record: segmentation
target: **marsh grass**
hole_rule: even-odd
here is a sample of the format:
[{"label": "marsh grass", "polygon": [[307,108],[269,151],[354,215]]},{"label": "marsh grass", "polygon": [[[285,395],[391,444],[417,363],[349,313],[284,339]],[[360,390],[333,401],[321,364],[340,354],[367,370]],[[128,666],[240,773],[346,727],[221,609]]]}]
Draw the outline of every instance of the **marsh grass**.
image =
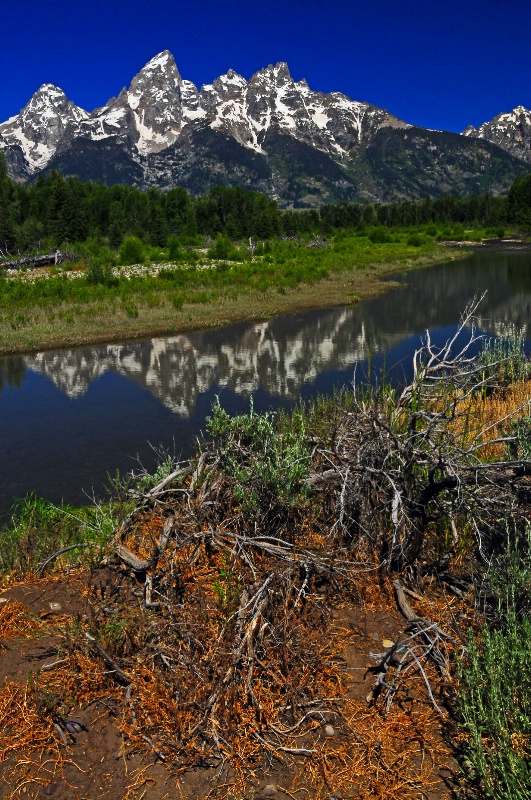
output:
[{"label": "marsh grass", "polygon": [[374,243],[366,236],[342,236],[322,248],[308,249],[304,241],[267,241],[258,256],[220,262],[208,258],[206,252],[193,250],[195,263],[179,263],[148,267],[140,274],[131,273],[127,267],[114,269],[111,276],[103,269],[94,277],[90,270],[73,279],[68,278],[66,272],[51,275],[46,278],[0,277],[0,354],[28,352],[37,349],[164,334],[220,325],[240,320],[262,318],[287,311],[326,305],[348,304],[390,289],[392,285],[379,283],[379,277],[392,271],[448,259],[448,251],[436,247],[430,239],[420,248],[408,246],[406,234],[387,243]]},{"label": "marsh grass", "polygon": [[492,607],[489,621],[482,627],[477,638],[470,634],[467,658],[458,665],[459,687],[459,719],[464,747],[464,767],[469,778],[476,785],[480,796],[493,800],[527,800],[531,783],[531,618],[531,533],[528,527],[524,533],[506,529],[504,550],[497,554],[484,580]]},{"label": "marsh grass", "polygon": [[[114,530],[112,515],[101,506],[95,506],[78,509],[65,505],[57,506],[39,497],[33,492],[18,500],[13,503],[11,522],[1,529],[0,542],[0,573],[22,577],[36,573],[39,565],[51,554],[71,545],[81,545],[80,549],[73,549],[61,556],[61,566],[89,565],[94,557],[101,556],[101,549],[105,547]],[[97,545],[97,551],[87,551],[82,547],[89,544]]]}]

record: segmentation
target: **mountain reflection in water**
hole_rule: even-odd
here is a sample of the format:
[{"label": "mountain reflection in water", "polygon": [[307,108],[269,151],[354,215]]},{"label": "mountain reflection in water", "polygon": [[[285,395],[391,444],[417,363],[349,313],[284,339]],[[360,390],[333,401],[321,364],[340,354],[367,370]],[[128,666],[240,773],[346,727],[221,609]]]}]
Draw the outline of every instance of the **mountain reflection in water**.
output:
[{"label": "mountain reflection in water", "polygon": [[478,328],[498,336],[516,328],[527,337],[531,315],[531,254],[475,252],[470,258],[409,273],[403,277],[404,287],[355,307],[317,310],[283,316],[261,323],[244,323],[217,330],[110,345],[42,353],[27,357],[0,359],[0,514],[5,513],[13,497],[34,490],[55,501],[86,502],[82,489],[101,491],[107,471],[133,469],[132,455],[152,463],[154,456],[150,443],[189,453],[217,394],[221,393],[222,404],[234,413],[248,408],[247,396],[254,394],[257,409],[283,406],[350,382],[357,364],[363,364],[357,375],[365,375],[368,358],[374,371],[385,363],[389,372],[396,361],[406,373],[421,333],[428,327],[435,338],[450,335],[469,299],[487,292],[479,310]]}]

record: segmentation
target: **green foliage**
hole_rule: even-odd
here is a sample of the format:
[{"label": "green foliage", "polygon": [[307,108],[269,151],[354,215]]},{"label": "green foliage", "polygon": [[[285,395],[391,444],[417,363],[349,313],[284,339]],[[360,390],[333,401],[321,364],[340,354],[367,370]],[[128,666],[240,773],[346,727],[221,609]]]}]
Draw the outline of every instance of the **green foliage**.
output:
[{"label": "green foliage", "polygon": [[488,585],[488,593],[496,601],[497,625],[487,624],[482,628],[479,641],[470,636],[467,658],[458,663],[460,724],[464,733],[465,767],[469,776],[480,788],[483,796],[491,800],[527,800],[531,783],[531,618],[531,536],[529,530],[525,534],[507,533],[505,550],[494,558]]},{"label": "green foliage", "polygon": [[523,459],[521,460],[531,460],[531,416],[525,415],[516,420],[511,421],[505,433],[508,436],[512,437],[513,440],[507,444],[505,457],[509,460]]},{"label": "green foliage", "polygon": [[520,225],[529,230],[531,229],[531,174],[526,176],[521,176],[516,179],[510,189],[508,195],[508,216],[510,220]]},{"label": "green foliage", "polygon": [[241,582],[238,573],[230,564],[228,556],[225,556],[223,566],[219,567],[218,572],[218,576],[212,586],[217,598],[218,606],[222,617],[226,620],[237,610],[241,591]]},{"label": "green foliage", "polygon": [[120,264],[125,265],[131,265],[144,263],[146,256],[145,248],[143,242],[136,236],[129,236],[125,238],[120,247],[119,256]]},{"label": "green foliage", "polygon": [[[58,507],[39,497],[33,492],[13,504],[11,523],[2,530],[0,538],[0,573],[12,572],[21,577],[34,572],[39,564],[53,553],[68,545],[95,542],[103,544],[112,533],[112,526],[99,527],[94,525],[95,519],[92,511],[83,511],[84,518],[80,518],[72,508],[66,506]],[[63,558],[70,563],[78,563],[81,558],[86,558],[86,552],[82,548],[65,554]]]},{"label": "green foliage", "polygon": [[375,228],[370,232],[368,237],[371,242],[375,244],[391,243],[393,242],[393,238],[386,229],[381,226]]},{"label": "green foliage", "polygon": [[183,293],[179,292],[175,292],[175,293],[171,295],[171,302],[173,306],[176,310],[180,310],[185,302],[185,297]]},{"label": "green foliage", "polygon": [[479,356],[479,364],[485,371],[485,380],[489,374],[497,385],[508,385],[515,382],[528,379],[531,373],[531,364],[525,352],[525,341],[523,333],[513,329],[505,335],[494,339],[489,339],[484,342],[483,348]]},{"label": "green foliage", "polygon": [[311,461],[311,452],[306,441],[303,415],[297,412],[292,416],[292,428],[279,432],[274,413],[256,414],[251,400],[249,414],[232,417],[221,407],[218,399],[207,422],[208,433],[215,437],[220,469],[232,483],[234,498],[241,508],[254,518],[278,526],[285,522],[291,510],[306,494],[305,479],[308,475]]},{"label": "green foliage", "polygon": [[114,276],[113,277],[112,269],[105,256],[99,256],[101,257],[91,259],[86,274],[86,281],[91,285],[118,286],[120,280]]},{"label": "green foliage", "polygon": [[168,257],[170,261],[178,261],[182,259],[183,255],[183,248],[180,241],[179,237],[174,236],[170,236],[167,241],[168,251]]},{"label": "green foliage", "polygon": [[497,238],[502,239],[505,235],[505,231],[504,227],[487,227],[484,233],[484,238]]},{"label": "green foliage", "polygon": [[176,465],[174,460],[171,455],[164,453],[160,456],[158,465],[153,473],[149,473],[145,471],[134,477],[135,490],[141,493],[146,493],[170,476],[176,469]]},{"label": "green foliage", "polygon": [[207,251],[208,258],[224,260],[239,260],[240,258],[239,253],[228,236],[222,233],[218,233],[212,247]]},{"label": "green foliage", "polygon": [[411,247],[420,247],[426,243],[426,239],[423,235],[419,233],[415,233],[410,235],[407,240],[407,245]]}]

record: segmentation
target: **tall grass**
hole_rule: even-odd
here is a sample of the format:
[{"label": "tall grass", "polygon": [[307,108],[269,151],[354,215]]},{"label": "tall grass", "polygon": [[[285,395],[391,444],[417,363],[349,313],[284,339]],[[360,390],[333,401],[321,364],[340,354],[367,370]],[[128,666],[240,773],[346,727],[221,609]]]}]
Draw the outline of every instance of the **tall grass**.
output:
[{"label": "tall grass", "polygon": [[[20,577],[35,573],[41,563],[53,553],[70,546],[93,544],[104,547],[111,537],[114,530],[112,514],[101,506],[90,507],[77,510],[68,506],[57,506],[39,497],[33,492],[13,503],[11,522],[0,531],[0,573],[10,573]],[[70,550],[62,556],[62,565],[87,564],[87,557],[82,547]]]},{"label": "tall grass", "polygon": [[485,581],[489,601],[493,604],[490,622],[483,626],[477,639],[470,635],[468,657],[458,665],[460,726],[464,734],[465,768],[469,778],[476,786],[480,796],[493,800],[528,800],[531,794],[531,532],[529,528],[523,533],[507,532],[503,553],[497,554]]}]

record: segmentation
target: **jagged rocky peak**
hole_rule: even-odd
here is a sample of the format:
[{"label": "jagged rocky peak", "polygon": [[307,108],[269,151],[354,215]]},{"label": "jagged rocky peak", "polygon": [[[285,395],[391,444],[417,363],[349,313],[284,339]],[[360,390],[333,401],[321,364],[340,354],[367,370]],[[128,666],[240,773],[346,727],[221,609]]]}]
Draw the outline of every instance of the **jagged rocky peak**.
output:
[{"label": "jagged rocky peak", "polygon": [[137,146],[141,152],[154,152],[164,149],[174,142],[182,129],[183,119],[181,96],[182,80],[173,57],[169,51],[165,50],[149,61],[133,79],[127,93],[127,104],[134,114],[135,125],[139,135]]},{"label": "jagged rocky peak", "polygon": [[212,110],[220,103],[231,101],[243,102],[245,90],[247,86],[247,81],[240,75],[231,69],[227,73],[222,75],[214,80],[211,84],[201,86],[200,99],[201,106],[207,113]]},{"label": "jagged rocky peak", "polygon": [[76,114],[86,115],[86,112],[74,105],[67,97],[62,89],[50,83],[45,83],[35,92],[18,116],[27,117],[33,114],[40,114],[43,119],[59,111],[67,114],[72,112]]},{"label": "jagged rocky peak", "polygon": [[501,113],[489,121],[484,123],[477,128],[471,125],[462,132],[464,136],[486,139],[526,162],[531,164],[531,110],[520,105],[508,113]]},{"label": "jagged rocky peak", "polygon": [[275,87],[282,86],[288,83],[293,83],[293,81],[287,63],[283,62],[279,62],[275,65],[271,64],[255,73],[251,78],[250,83],[268,84]]},{"label": "jagged rocky peak", "polygon": [[172,54],[165,50],[150,60],[133,79],[128,89],[123,88],[117,98],[111,98],[103,108],[95,110],[88,121],[82,126],[84,135],[94,140],[112,137],[117,137],[125,141],[142,155],[158,152],[165,149],[175,142],[186,122],[201,115],[198,111],[199,100],[197,89],[191,82],[182,80]]},{"label": "jagged rocky peak", "polygon": [[236,94],[241,94],[247,86],[247,82],[244,77],[240,75],[230,68],[227,73],[220,76],[213,81],[212,86],[220,96],[228,96]]},{"label": "jagged rocky peak", "polygon": [[173,57],[169,51],[165,50],[149,61],[132,80],[128,93],[129,103],[132,109],[149,100],[159,100],[162,93],[165,97],[172,94],[179,97],[182,80]]},{"label": "jagged rocky peak", "polygon": [[18,146],[24,154],[30,173],[44,167],[53,155],[61,139],[75,128],[79,122],[86,118],[88,114],[69,100],[61,89],[47,82],[37,90],[20,113],[0,125],[0,135],[9,147]]}]

